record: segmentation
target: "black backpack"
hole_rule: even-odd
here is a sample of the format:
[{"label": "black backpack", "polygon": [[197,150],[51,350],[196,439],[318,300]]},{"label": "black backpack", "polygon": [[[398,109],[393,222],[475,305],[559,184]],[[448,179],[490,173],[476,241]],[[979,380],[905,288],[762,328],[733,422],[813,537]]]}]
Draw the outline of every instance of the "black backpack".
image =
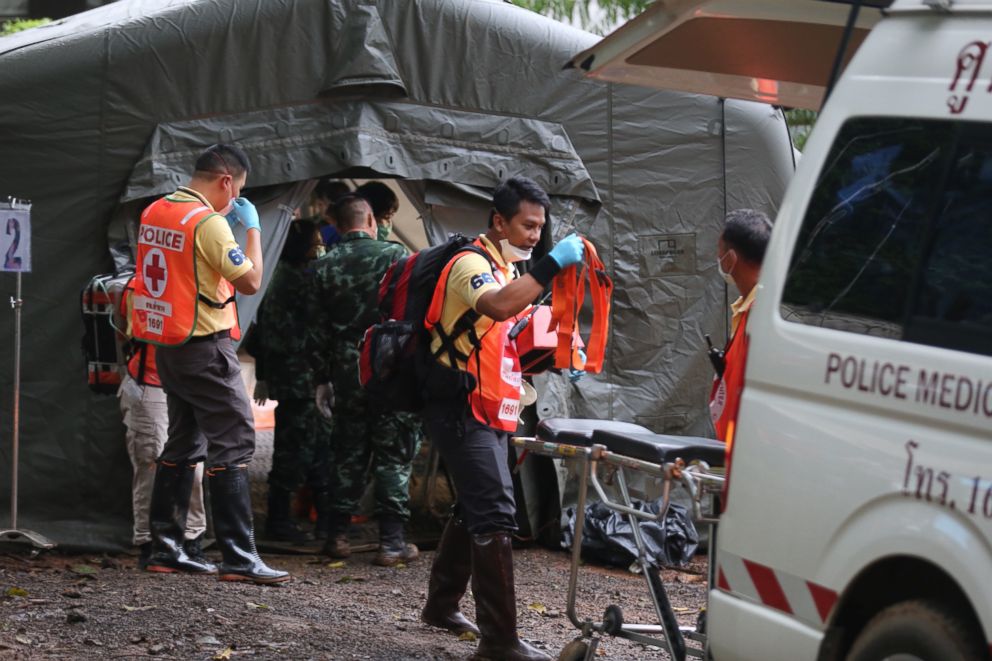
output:
[{"label": "black backpack", "polygon": [[[464,395],[463,389],[472,387],[468,373],[440,366],[430,352],[430,336],[423,324],[441,273],[452,258],[460,252],[475,252],[489,258],[485,251],[471,244],[474,239],[460,234],[452,234],[444,243],[421,250],[395,262],[381,278],[378,296],[378,307],[381,321],[367,329],[361,342],[359,363],[360,381],[374,403],[382,410],[416,412],[423,410],[425,400],[435,393],[443,393],[457,399]],[[462,318],[458,326],[467,329],[475,320]]]}]

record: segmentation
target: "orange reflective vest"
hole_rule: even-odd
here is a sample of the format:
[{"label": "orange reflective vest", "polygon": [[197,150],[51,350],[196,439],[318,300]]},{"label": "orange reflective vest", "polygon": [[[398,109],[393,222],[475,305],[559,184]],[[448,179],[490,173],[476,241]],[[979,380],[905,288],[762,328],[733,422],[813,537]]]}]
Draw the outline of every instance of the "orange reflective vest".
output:
[{"label": "orange reflective vest", "polygon": [[749,339],[747,332],[747,324],[750,308],[741,313],[742,314],[736,329],[725,351],[725,366],[723,375],[715,379],[711,392],[710,403],[710,414],[719,440],[726,442],[730,441],[728,431],[732,423],[736,422],[740,398],[744,385],[744,379]]},{"label": "orange reflective vest", "polygon": [[157,387],[162,387],[157,370],[155,354],[156,349],[154,345],[141,342],[136,342],[135,350],[128,362],[127,367],[128,374],[139,384]]},{"label": "orange reflective vest", "polygon": [[[138,384],[156,387],[161,387],[161,382],[158,375],[155,355],[156,349],[154,345],[131,339],[129,343],[130,356],[127,360],[126,367],[128,373]],[[129,301],[133,296],[135,278],[133,276],[125,285],[119,307],[120,317],[126,319]]]},{"label": "orange reflective vest", "polygon": [[[472,340],[473,348],[465,360],[466,370],[476,379],[475,387],[469,395],[469,401],[474,418],[481,423],[496,429],[512,433],[516,431],[520,412],[521,367],[515,341],[509,337],[509,332],[517,318],[511,318],[501,322],[482,317],[491,323],[488,327],[480,331],[472,324],[462,324],[462,319],[475,320],[477,313],[471,311],[455,325],[455,330],[465,326]],[[440,274],[425,320],[425,328],[444,334],[440,324],[449,273],[455,262],[468,253],[459,253],[449,261]],[[494,276],[500,285],[506,285],[513,277],[512,267],[500,268],[494,259],[490,258]],[[489,253],[484,244],[479,238],[471,244]]]},{"label": "orange reflective vest", "polygon": [[[593,244],[583,237],[584,249],[584,260],[582,264],[570,266],[560,271],[554,278],[552,288],[552,308],[550,328],[557,328],[558,341],[555,356],[555,367],[561,369],[573,368],[597,374],[602,370],[608,334],[610,309],[613,285]],[[583,362],[578,351],[580,347],[575,340],[578,336],[578,314],[583,305],[585,297],[585,283],[588,278],[593,315],[591,332],[585,350],[587,359]]]},{"label": "orange reflective vest", "polygon": [[214,302],[200,293],[197,275],[195,243],[197,230],[200,224],[215,212],[197,199],[183,200],[165,197],[151,204],[142,215],[138,233],[138,245],[131,321],[133,338],[161,346],[178,346],[188,341],[193,334],[198,317],[198,301],[222,310],[229,319],[232,337],[240,338],[236,306],[228,304],[233,302],[234,287],[222,278],[217,292],[224,296],[224,301]]}]

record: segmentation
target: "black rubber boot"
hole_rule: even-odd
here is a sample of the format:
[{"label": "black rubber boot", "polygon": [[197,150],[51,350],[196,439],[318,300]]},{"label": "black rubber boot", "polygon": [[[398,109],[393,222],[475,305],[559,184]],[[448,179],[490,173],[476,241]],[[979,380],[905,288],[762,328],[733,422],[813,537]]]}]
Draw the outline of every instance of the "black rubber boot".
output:
[{"label": "black rubber boot", "polygon": [[192,539],[186,540],[183,545],[185,552],[190,559],[201,563],[210,564],[203,552],[203,539],[206,533],[201,533],[200,535]]},{"label": "black rubber boot", "polygon": [[472,584],[481,639],[475,655],[470,658],[476,661],[550,661],[551,657],[520,640],[516,628],[517,615],[514,584],[511,535],[505,531],[491,534],[474,536],[472,540]]},{"label": "black rubber boot", "polygon": [[457,635],[469,632],[479,635],[479,629],[460,612],[459,603],[466,591],[472,570],[471,561],[472,538],[463,522],[457,516],[449,519],[443,532],[436,551],[431,570],[426,604],[421,614],[422,621],[429,625],[445,629]]},{"label": "black rubber boot", "polygon": [[404,535],[404,521],[398,518],[387,516],[382,516],[379,521],[380,539],[379,549],[372,562],[377,566],[391,567],[401,563],[411,562],[419,557],[419,550],[414,544],[405,542]]},{"label": "black rubber boot", "polygon": [[291,492],[274,486],[270,485],[268,496],[268,513],[265,530],[267,539],[292,543],[296,545],[301,545],[308,541],[312,541],[313,537],[299,528],[296,522],[292,520],[290,512]]},{"label": "black rubber boot", "polygon": [[330,493],[328,489],[313,488],[312,493],[312,497],[313,505],[317,515],[314,530],[314,537],[319,540],[324,540],[328,539],[331,522],[330,499]]},{"label": "black rubber boot", "polygon": [[215,537],[222,554],[222,562],[218,567],[220,581],[241,581],[262,584],[280,583],[290,579],[288,572],[271,569],[261,559],[255,545],[249,479],[247,468],[242,466],[214,467],[208,471]]},{"label": "black rubber boot", "polygon": [[335,559],[345,559],[351,556],[350,544],[348,534],[351,517],[350,513],[332,512],[329,516],[328,536],[322,549],[323,554]]},{"label": "black rubber boot", "polygon": [[152,543],[150,542],[145,542],[139,546],[139,556],[137,565],[139,570],[144,571],[147,567],[151,553]]},{"label": "black rubber boot", "polygon": [[196,466],[177,465],[159,462],[152,490],[149,514],[149,524],[152,540],[150,554],[143,570],[160,573],[170,573],[181,572],[203,574],[215,574],[218,570],[213,564],[189,558],[184,549],[183,542],[189,505]]}]

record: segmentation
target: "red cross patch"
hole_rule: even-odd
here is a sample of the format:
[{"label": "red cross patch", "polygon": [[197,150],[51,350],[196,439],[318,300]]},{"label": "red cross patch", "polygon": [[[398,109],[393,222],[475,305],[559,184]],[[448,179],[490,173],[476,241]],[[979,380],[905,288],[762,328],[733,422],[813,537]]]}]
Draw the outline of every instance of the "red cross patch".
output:
[{"label": "red cross patch", "polygon": [[142,271],[142,277],[147,288],[152,297],[160,298],[165,291],[168,278],[168,272],[166,260],[163,251],[157,248],[153,248],[147,252],[143,260]]}]

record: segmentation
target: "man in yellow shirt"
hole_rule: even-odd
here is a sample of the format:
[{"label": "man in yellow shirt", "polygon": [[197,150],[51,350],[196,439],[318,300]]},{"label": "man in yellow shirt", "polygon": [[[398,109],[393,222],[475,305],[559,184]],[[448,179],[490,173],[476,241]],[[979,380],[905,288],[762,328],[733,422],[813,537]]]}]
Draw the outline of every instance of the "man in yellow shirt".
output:
[{"label": "man in yellow shirt", "polygon": [[[520,411],[521,371],[514,340],[508,334],[517,317],[545,290],[560,270],[583,260],[584,244],[576,234],[566,237],[519,278],[513,264],[528,259],[541,237],[551,200],[535,181],[515,176],[496,188],[488,231],[474,242],[472,250],[458,253],[441,274],[427,318],[432,335],[432,352],[438,360],[425,384],[427,401],[423,416],[432,443],[436,445],[454,483],[458,499],[457,514],[447,524],[435,555],[422,620],[455,633],[482,633],[475,659],[542,661],[551,658],[520,640],[516,629],[516,604],[513,575],[512,534],[516,529],[514,493],[508,460],[509,435],[516,429]],[[479,628],[466,619],[457,607],[471,577]],[[461,384],[451,388],[450,377]]]},{"label": "man in yellow shirt", "polygon": [[743,388],[749,338],[747,323],[749,312],[758,290],[757,285],[772,226],[770,219],[762,212],[751,209],[738,209],[727,214],[724,229],[717,242],[717,266],[719,274],[727,283],[736,287],[741,294],[731,305],[732,310],[731,333],[724,350],[723,370],[716,375],[710,394],[710,412],[717,438],[728,443],[732,441],[732,423],[736,418],[740,396]]},{"label": "man in yellow shirt", "polygon": [[[139,231],[139,274],[136,278],[134,316],[137,337],[158,344],[156,365],[168,399],[169,437],[159,458],[150,509],[152,552],[146,570],[156,572],[218,573],[221,580],[273,583],[289,580],[289,574],[269,568],[258,555],[254,539],[248,470],[255,446],[255,433],[251,409],[232,340],[232,331],[239,332],[233,290],[246,295],[257,293],[263,276],[259,216],[251,202],[239,197],[250,169],[246,154],[234,145],[212,145],[198,157],[191,182],[145,209]],[[187,556],[180,545],[188,509],[194,466],[204,460],[209,478],[214,530],[223,561],[217,568]],[[229,223],[241,222],[247,229],[245,250],[235,241]]]}]

